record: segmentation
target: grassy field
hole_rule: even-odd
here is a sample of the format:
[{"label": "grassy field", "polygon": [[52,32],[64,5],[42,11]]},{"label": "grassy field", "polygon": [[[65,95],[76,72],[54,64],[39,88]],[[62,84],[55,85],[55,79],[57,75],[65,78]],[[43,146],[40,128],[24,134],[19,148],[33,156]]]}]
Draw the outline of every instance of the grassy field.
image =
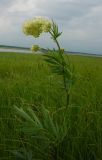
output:
[{"label": "grassy field", "polygon": [[[24,137],[17,128],[18,123],[17,118],[15,115],[14,105],[21,107],[32,107],[36,106],[39,107],[43,105],[51,110],[55,107],[65,106],[64,105],[65,100],[64,93],[61,88],[60,78],[51,72],[49,67],[47,63],[43,59],[45,58],[41,55],[26,54],[8,53],[0,53],[0,160],[6,159],[10,160],[14,159],[13,155],[9,152],[12,150],[18,149],[23,146],[27,145],[29,137]],[[70,133],[68,141],[69,144],[68,151],[65,153],[69,155],[69,160],[102,160],[102,58],[98,57],[88,57],[75,55],[69,56],[71,62],[75,65],[76,75],[77,73],[77,79],[75,84],[72,89],[70,99],[71,104],[77,107],[72,107],[71,112],[72,117],[70,121]]]}]

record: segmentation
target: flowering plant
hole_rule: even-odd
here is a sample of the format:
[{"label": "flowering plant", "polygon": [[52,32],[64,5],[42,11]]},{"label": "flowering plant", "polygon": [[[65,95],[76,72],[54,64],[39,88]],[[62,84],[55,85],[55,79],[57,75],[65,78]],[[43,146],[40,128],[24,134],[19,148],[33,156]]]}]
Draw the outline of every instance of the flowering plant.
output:
[{"label": "flowering plant", "polygon": [[[69,98],[71,87],[75,79],[75,76],[74,71],[72,65],[67,63],[65,57],[63,53],[64,53],[64,49],[60,47],[60,45],[58,41],[58,37],[63,33],[61,32],[59,32],[57,24],[52,20],[52,21],[44,17],[36,17],[30,20],[25,21],[23,25],[23,30],[24,34],[33,36],[34,38],[38,38],[43,32],[47,32],[51,35],[51,39],[56,43],[58,50],[48,50],[48,54],[45,55],[46,59],[45,60],[49,63],[51,68],[52,68],[52,71],[63,77],[63,83],[66,94],[66,107],[68,106],[69,102]],[[34,51],[38,51],[39,50],[39,46],[37,45],[33,45],[31,49]]]},{"label": "flowering plant", "polygon": [[[68,138],[69,128],[70,128],[69,121],[69,100],[70,90],[75,78],[72,66],[66,60],[66,58],[64,54],[64,49],[60,47],[58,40],[58,37],[63,33],[58,31],[58,27],[52,20],[52,22],[42,17],[37,17],[33,19],[25,22],[23,26],[23,32],[27,35],[31,35],[35,37],[35,38],[39,37],[41,33],[46,32],[50,33],[51,37],[56,44],[58,48],[57,50],[48,50],[48,53],[44,55],[46,60],[49,64],[53,72],[62,77],[63,81],[63,87],[65,92],[66,98],[65,107],[61,106],[61,108],[55,108],[55,111],[53,112],[47,109],[43,106],[40,108],[41,107],[36,107],[36,113],[33,109],[29,108],[26,110],[22,109],[24,108],[19,108],[15,106],[16,111],[22,118],[21,124],[22,132],[31,136],[34,141],[34,148],[32,153],[32,151],[28,152],[26,149],[24,153],[24,149],[19,152],[16,151],[15,154],[17,158],[21,158],[29,160],[37,159],[48,160],[57,160],[68,159],[69,157],[66,158],[66,151],[65,149],[65,153],[63,147]],[[33,45],[32,48],[33,51],[37,51],[40,47],[37,45]],[[69,146],[69,142],[68,145],[66,146]]]}]

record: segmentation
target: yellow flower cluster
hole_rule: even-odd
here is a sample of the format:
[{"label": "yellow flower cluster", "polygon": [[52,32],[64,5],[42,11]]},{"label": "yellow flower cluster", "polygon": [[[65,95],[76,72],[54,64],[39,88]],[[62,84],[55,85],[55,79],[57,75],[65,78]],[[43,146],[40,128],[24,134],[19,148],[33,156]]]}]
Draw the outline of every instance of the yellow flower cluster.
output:
[{"label": "yellow flower cluster", "polygon": [[43,17],[36,17],[31,20],[28,20],[24,22],[23,26],[23,30],[24,34],[29,35],[31,35],[35,37],[35,38],[39,37],[42,32],[49,32],[51,28],[51,22],[47,19]]},{"label": "yellow flower cluster", "polygon": [[37,45],[32,45],[31,50],[37,52],[38,51],[40,47]]},{"label": "yellow flower cluster", "polygon": [[64,48],[59,49],[62,51],[60,52],[64,52]]}]

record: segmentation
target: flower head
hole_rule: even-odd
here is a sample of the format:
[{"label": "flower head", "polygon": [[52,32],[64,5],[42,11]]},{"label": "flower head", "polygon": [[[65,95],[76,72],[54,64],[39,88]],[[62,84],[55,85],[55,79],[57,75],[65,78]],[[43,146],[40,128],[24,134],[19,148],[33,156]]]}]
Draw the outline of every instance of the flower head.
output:
[{"label": "flower head", "polygon": [[63,54],[65,50],[64,49],[64,48],[62,48],[60,49]]},{"label": "flower head", "polygon": [[28,20],[24,22],[23,27],[23,32],[27,35],[31,35],[35,37],[35,38],[39,37],[42,32],[49,32],[51,28],[51,22],[47,19],[43,17],[36,17],[31,20]]},{"label": "flower head", "polygon": [[37,45],[32,45],[31,50],[37,52],[38,51],[40,47]]}]

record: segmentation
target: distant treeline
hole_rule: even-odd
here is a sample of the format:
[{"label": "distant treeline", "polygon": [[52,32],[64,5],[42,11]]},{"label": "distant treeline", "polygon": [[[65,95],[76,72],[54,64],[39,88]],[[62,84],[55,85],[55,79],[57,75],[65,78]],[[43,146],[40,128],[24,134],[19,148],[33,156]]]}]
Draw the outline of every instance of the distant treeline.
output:
[{"label": "distant treeline", "polygon": [[4,45],[0,45],[0,48],[7,48],[12,49],[10,48],[15,49],[27,49],[27,50],[31,48],[24,47],[12,46]]},{"label": "distant treeline", "polygon": [[[4,45],[0,45],[0,49],[1,48],[14,49],[21,49],[30,50],[30,48],[26,47],[13,46]],[[41,48],[40,47],[40,51],[43,52],[47,52],[47,49]]]}]

